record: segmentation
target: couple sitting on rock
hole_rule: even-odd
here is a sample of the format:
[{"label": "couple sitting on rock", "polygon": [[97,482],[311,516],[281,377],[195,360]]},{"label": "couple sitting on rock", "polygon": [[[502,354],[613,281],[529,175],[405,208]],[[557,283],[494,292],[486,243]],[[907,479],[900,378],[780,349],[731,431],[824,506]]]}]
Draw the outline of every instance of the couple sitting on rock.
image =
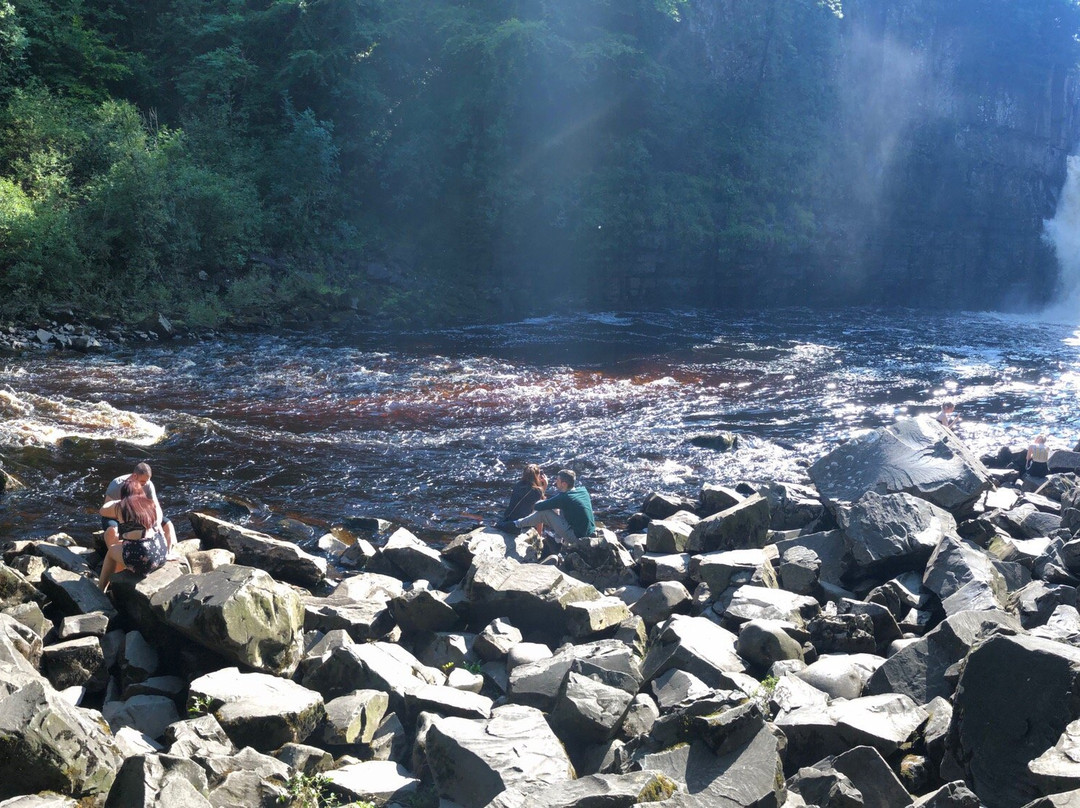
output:
[{"label": "couple sitting on rock", "polygon": [[100,511],[107,550],[99,580],[99,589],[105,591],[114,572],[129,569],[140,575],[146,575],[163,566],[176,542],[176,535],[171,520],[164,518],[153,485],[150,481],[152,472],[148,463],[138,463],[130,475],[122,475],[111,482],[106,490],[105,503]]},{"label": "couple sitting on rock", "polygon": [[564,469],[559,471],[555,479],[556,495],[546,499],[547,478],[537,465],[531,463],[525,469],[521,479],[512,492],[510,502],[502,519],[496,525],[496,529],[515,534],[524,528],[535,527],[542,535],[544,526],[551,529],[560,544],[573,539],[589,537],[595,535],[595,525],[590,495],[584,486],[577,484],[575,471]]}]

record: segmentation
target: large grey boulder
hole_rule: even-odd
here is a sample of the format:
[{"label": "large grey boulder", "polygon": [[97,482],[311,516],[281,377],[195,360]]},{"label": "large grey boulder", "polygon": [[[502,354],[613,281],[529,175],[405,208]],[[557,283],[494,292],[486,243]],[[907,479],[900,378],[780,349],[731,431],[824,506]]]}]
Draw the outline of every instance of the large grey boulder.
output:
[{"label": "large grey boulder", "polygon": [[132,728],[149,738],[156,739],[161,738],[169,726],[179,720],[175,702],[170,698],[158,695],[136,695],[122,701],[118,700],[105,702],[102,709],[103,714],[115,733],[124,727]]},{"label": "large grey boulder", "polygon": [[167,755],[150,754],[129,757],[125,760],[116,777],[105,804],[106,808],[128,808],[133,805],[148,808],[177,808],[181,806],[196,808],[213,808],[209,796],[209,787],[205,770],[194,761]]},{"label": "large grey boulder", "polygon": [[381,571],[397,573],[400,578],[406,581],[427,580],[434,588],[442,588],[455,583],[461,579],[462,573],[436,550],[423,542],[405,528],[398,528],[379,550],[374,564],[379,568],[379,562],[389,563],[389,568]]},{"label": "large grey boulder", "polygon": [[693,527],[700,521],[694,514],[684,511],[665,519],[655,519],[649,525],[647,530],[646,547],[647,552],[662,554],[679,553],[686,551]]},{"label": "large grey boulder", "polygon": [[1001,611],[967,611],[950,616],[926,635],[892,654],[872,675],[867,685],[868,694],[903,693],[919,704],[925,705],[937,697],[951,698],[957,680],[947,674],[966,656],[972,647],[995,632],[1018,633],[1022,631],[1019,621],[1013,616]]},{"label": "large grey boulder", "polygon": [[714,552],[691,557],[690,572],[693,580],[706,583],[714,596],[718,596],[729,588],[744,585],[753,585],[776,588],[778,584],[772,561],[776,554],[773,548],[759,549],[749,549]]},{"label": "large grey boulder", "polygon": [[786,621],[801,628],[820,613],[820,606],[816,599],[808,596],[794,594],[783,590],[745,584],[732,592],[727,607],[720,611],[719,604],[713,609],[720,613],[725,625],[735,628],[748,621],[758,619]]},{"label": "large grey boulder", "polygon": [[928,558],[944,536],[952,536],[958,539],[955,520],[949,512],[911,494],[901,493],[883,495],[869,490],[853,504],[836,506],[836,518],[846,538],[851,555],[860,571],[865,574],[884,577],[911,570],[922,570]]},{"label": "large grey boulder", "polygon": [[509,701],[535,707],[545,711],[552,710],[571,670],[620,688],[631,695],[637,692],[642,680],[639,661],[628,646],[617,640],[600,640],[590,643],[563,646],[556,654],[518,665],[511,670],[508,683],[507,697]]},{"label": "large grey boulder", "polygon": [[223,756],[230,756],[236,753],[236,749],[219,723],[212,714],[206,714],[173,723],[166,731],[163,740],[170,755],[185,758]]},{"label": "large grey boulder", "polygon": [[122,755],[100,713],[72,706],[43,682],[31,682],[0,701],[0,799],[30,793],[53,791],[80,799],[86,797],[100,800],[111,789],[115,774],[122,761]]},{"label": "large grey boulder", "polygon": [[53,566],[43,573],[40,586],[41,590],[50,600],[55,608],[68,615],[101,612],[107,615],[110,620],[116,617],[117,611],[107,596],[99,590],[95,582],[88,577]]},{"label": "large grey boulder", "polygon": [[459,627],[461,620],[459,615],[448,601],[447,594],[437,590],[419,589],[406,592],[390,601],[390,611],[401,630],[407,633],[423,631],[431,632],[450,631]]},{"label": "large grey boulder", "polygon": [[779,740],[766,724],[754,705],[745,705],[704,717],[691,718],[684,722],[688,725],[686,737],[680,742],[661,750],[635,756],[632,766],[662,773],[678,783],[681,789],[661,804],[673,808],[741,808],[745,806],[779,806],[784,801],[784,783]]},{"label": "large grey boulder", "polygon": [[928,712],[900,693],[849,699],[835,699],[826,706],[807,706],[779,714],[775,722],[788,738],[788,750],[785,766],[788,771],[794,771],[803,766],[808,766],[828,755],[838,755],[856,746],[870,745],[886,758],[912,741],[917,730],[927,720]]},{"label": "large grey boulder", "polygon": [[444,683],[445,677],[441,672],[424,665],[405,649],[393,644],[382,642],[338,646],[312,667],[305,666],[301,684],[322,694],[325,699],[332,699],[360,689],[372,689],[386,692],[390,698],[390,708],[395,710],[402,706],[405,694],[424,685]]},{"label": "large grey boulder", "polygon": [[324,698],[318,693],[291,681],[261,673],[242,673],[236,668],[226,668],[197,678],[189,685],[189,703],[206,705],[237,748],[249,746],[260,751],[270,751],[290,742],[302,742],[310,736],[325,716]]},{"label": "large grey boulder", "polygon": [[694,526],[686,546],[687,552],[694,553],[764,547],[767,539],[770,522],[769,502],[762,496],[755,494],[725,510],[703,519]]},{"label": "large grey boulder", "polygon": [[419,783],[404,767],[393,761],[370,760],[348,764],[326,772],[325,776],[335,792],[341,795],[351,804],[359,802],[380,805],[385,805],[391,802],[398,804],[407,804],[414,799]]},{"label": "large grey boulder", "polygon": [[846,776],[859,791],[865,808],[895,808],[908,805],[912,799],[897,776],[875,748],[863,745],[855,747],[833,758],[829,762],[832,768]]},{"label": "large grey boulder", "polygon": [[549,719],[551,725],[564,744],[600,743],[613,737],[635,694],[622,688],[574,671],[570,670],[564,680]]},{"label": "large grey boulder", "polygon": [[108,679],[108,671],[100,642],[97,637],[83,637],[46,646],[43,651],[43,663],[44,671],[55,688],[59,690],[74,686],[84,687],[89,691],[99,691],[104,689]]},{"label": "large grey boulder", "polygon": [[791,636],[788,629],[794,629],[793,625],[782,621],[755,619],[743,624],[739,631],[736,649],[740,656],[760,670],[768,671],[776,661],[793,659],[803,661],[803,646]]},{"label": "large grey boulder", "polygon": [[535,563],[542,559],[542,543],[536,531],[526,531],[513,536],[490,527],[484,526],[454,538],[441,552],[446,559],[462,569],[467,569],[475,563],[485,563],[506,558],[510,558],[521,563]]},{"label": "large grey boulder", "polygon": [[357,743],[369,744],[387,711],[389,701],[386,693],[377,690],[361,689],[331,700],[325,704],[326,720],[322,730],[322,741],[330,745],[345,745]]},{"label": "large grey boulder", "polygon": [[854,654],[831,654],[823,655],[811,664],[793,674],[804,682],[836,699],[854,699],[862,695],[867,683],[875,671],[886,660],[874,654],[856,653]]},{"label": "large grey boulder", "polygon": [[294,672],[302,656],[304,612],[300,599],[294,590],[276,581],[263,571],[231,564],[208,573],[179,578],[156,593],[151,600],[152,608],[162,621],[197,643],[233,661],[260,671],[288,676]]},{"label": "large grey boulder", "polygon": [[209,515],[195,512],[190,514],[191,526],[207,548],[225,549],[233,553],[237,564],[254,567],[264,570],[276,579],[311,588],[326,577],[327,567],[326,560],[307,553],[291,542],[280,540],[266,534],[236,525]]},{"label": "large grey boulder", "polygon": [[1027,768],[1045,791],[1052,792],[1080,789],[1080,720],[1069,722],[1055,745],[1030,762]]},{"label": "large grey boulder", "polygon": [[327,633],[341,629],[358,642],[384,638],[393,628],[394,620],[386,603],[378,598],[357,600],[336,592],[326,598],[307,595],[301,595],[304,612],[304,630]]},{"label": "large grey boulder", "polygon": [[910,493],[949,511],[961,511],[975,502],[993,484],[985,467],[955,435],[931,418],[921,416],[914,419],[905,419],[862,435],[829,452],[810,467],[809,475],[823,498],[829,503],[856,502],[869,490],[881,494]]},{"label": "large grey boulder", "polygon": [[923,586],[935,594],[943,601],[959,592],[965,586],[972,583],[980,584],[991,592],[1000,606],[1005,606],[1008,596],[1007,585],[988,554],[972,542],[946,535],[934,550],[926,565],[923,577]]},{"label": "large grey boulder", "polygon": [[[784,564],[807,558],[803,552],[793,554],[794,551],[809,551],[817,561],[814,570],[814,583],[818,582],[840,588],[844,580],[855,567],[848,543],[843,531],[836,529],[790,538],[780,539],[775,543],[781,562],[780,573],[784,576]],[[803,594],[810,594],[791,587],[785,582],[785,588]]]},{"label": "large grey boulder", "polygon": [[682,584],[674,581],[664,581],[651,584],[640,596],[633,600],[630,606],[630,611],[635,615],[640,616],[649,627],[669,619],[674,613],[688,611],[691,600],[690,594]]},{"label": "large grey boulder", "polygon": [[1038,637],[994,635],[970,651],[953,700],[954,710],[947,742],[946,763],[950,763],[989,808],[1014,808],[1046,793],[1041,779],[1030,770],[1029,764],[1057,743],[1070,723],[1080,718],[1080,707],[1074,695],[1080,691],[1080,649]]},{"label": "large grey boulder", "polygon": [[7,610],[17,605],[36,602],[43,602],[46,597],[34,584],[27,580],[24,575],[0,561],[0,609]]},{"label": "large grey boulder", "polygon": [[598,599],[601,595],[592,585],[581,582],[565,574],[553,566],[537,564],[520,564],[510,559],[503,559],[499,561],[472,567],[465,580],[464,589],[472,618],[479,622],[485,622],[501,616],[523,631],[530,630],[546,635],[561,636],[566,617],[566,604]]},{"label": "large grey boulder", "polygon": [[473,720],[453,717],[443,718],[430,716],[418,726],[415,755],[426,766],[439,793],[466,808],[482,808],[509,786],[528,791],[575,778],[574,769],[562,745],[549,726],[542,712],[524,705],[507,705],[495,709],[488,720]]},{"label": "large grey boulder", "polygon": [[736,688],[745,687],[756,688],[757,682],[747,674],[745,664],[735,651],[737,637],[706,618],[676,615],[656,630],[651,647],[642,665],[642,674],[646,682],[674,668],[693,674],[711,687]]}]

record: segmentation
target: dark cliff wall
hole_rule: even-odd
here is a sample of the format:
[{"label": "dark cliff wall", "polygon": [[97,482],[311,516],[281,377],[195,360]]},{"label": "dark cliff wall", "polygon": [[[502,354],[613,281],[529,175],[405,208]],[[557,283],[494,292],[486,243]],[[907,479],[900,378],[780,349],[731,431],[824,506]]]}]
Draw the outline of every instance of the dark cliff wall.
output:
[{"label": "dark cliff wall", "polygon": [[1067,153],[1078,144],[1080,91],[1070,30],[1049,12],[1054,3],[1015,2],[1011,3],[859,0],[846,2],[839,77],[842,90],[839,123],[846,145],[838,168],[851,192],[822,216],[841,236],[836,245],[853,258],[854,276],[883,302],[907,299],[927,306],[1020,307],[1045,301],[1052,291],[1057,271],[1052,251],[1042,238],[1042,221],[1052,216],[1065,177]]},{"label": "dark cliff wall", "polygon": [[[1052,217],[1065,177],[1067,155],[1080,144],[1080,76],[1076,67],[1078,15],[1062,0],[843,0],[843,15],[811,20],[819,41],[807,44],[807,21],[790,15],[795,3],[766,0],[753,6],[728,0],[691,0],[674,70],[699,76],[696,97],[730,97],[729,86],[750,87],[757,95],[743,105],[718,103],[716,116],[758,115],[759,160],[743,167],[754,173],[728,204],[729,209],[764,185],[775,201],[776,219],[771,223],[755,212],[760,229],[783,231],[782,237],[742,239],[740,230],[719,228],[714,251],[683,263],[662,245],[605,274],[598,295],[610,303],[682,298],[695,303],[874,303],[937,307],[1022,309],[1044,303],[1052,296],[1057,273],[1053,251],[1043,237],[1043,220]],[[791,118],[799,127],[784,129]],[[762,113],[769,104],[784,106]]]}]

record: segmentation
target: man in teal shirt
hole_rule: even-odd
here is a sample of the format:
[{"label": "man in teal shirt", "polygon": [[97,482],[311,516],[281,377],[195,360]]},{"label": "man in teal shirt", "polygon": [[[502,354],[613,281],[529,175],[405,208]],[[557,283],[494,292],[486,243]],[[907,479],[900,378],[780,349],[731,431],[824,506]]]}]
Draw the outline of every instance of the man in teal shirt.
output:
[{"label": "man in teal shirt", "polygon": [[595,525],[590,495],[584,487],[576,484],[576,474],[571,470],[563,469],[556,474],[555,485],[559,494],[535,503],[533,513],[519,519],[505,523],[500,523],[497,527],[512,533],[523,528],[546,526],[562,541],[592,536],[595,532]]}]

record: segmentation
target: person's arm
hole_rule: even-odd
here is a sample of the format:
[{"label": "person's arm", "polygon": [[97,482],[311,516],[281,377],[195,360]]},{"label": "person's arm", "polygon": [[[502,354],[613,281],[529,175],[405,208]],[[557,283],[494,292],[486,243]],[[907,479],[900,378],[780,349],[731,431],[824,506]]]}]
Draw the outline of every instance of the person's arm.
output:
[{"label": "person's arm", "polygon": [[150,496],[154,504],[157,518],[157,523],[160,524],[164,521],[163,512],[156,494],[156,487],[154,487],[152,481],[148,481],[146,485],[150,493]]},{"label": "person's arm", "polygon": [[1029,446],[1026,456],[1026,463],[1030,464],[1034,456],[1034,446]]},{"label": "person's arm", "polygon": [[105,503],[99,510],[100,517],[101,516],[108,519],[114,519],[119,520],[118,507],[120,500],[113,500]]},{"label": "person's arm", "polygon": [[558,509],[569,499],[563,491],[552,497],[538,501],[533,507],[537,511]]}]

